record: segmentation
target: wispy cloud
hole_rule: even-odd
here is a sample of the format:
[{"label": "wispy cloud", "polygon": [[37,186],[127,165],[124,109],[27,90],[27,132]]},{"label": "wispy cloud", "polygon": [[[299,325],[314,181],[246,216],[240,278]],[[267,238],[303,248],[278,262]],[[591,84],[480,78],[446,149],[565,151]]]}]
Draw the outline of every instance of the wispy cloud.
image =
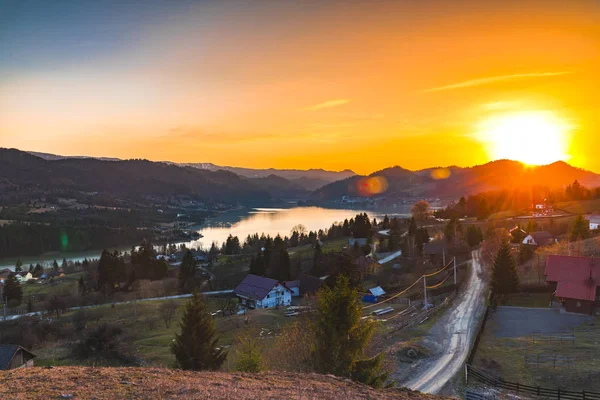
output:
[{"label": "wispy cloud", "polygon": [[305,108],[305,110],[310,111],[315,111],[323,109],[335,107],[347,104],[351,102],[351,99],[335,99],[333,100],[329,100],[309,107]]},{"label": "wispy cloud", "polygon": [[574,71],[560,71],[556,72],[549,72],[527,73],[516,74],[495,76],[479,78],[433,88],[426,89],[424,92],[434,92],[450,90],[484,85],[498,82],[511,80],[531,78],[550,77],[572,74]]}]

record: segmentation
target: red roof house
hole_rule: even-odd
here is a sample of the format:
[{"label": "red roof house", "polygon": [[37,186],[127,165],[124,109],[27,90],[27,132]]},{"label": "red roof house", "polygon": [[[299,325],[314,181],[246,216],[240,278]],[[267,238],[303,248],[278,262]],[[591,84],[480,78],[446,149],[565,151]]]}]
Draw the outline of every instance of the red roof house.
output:
[{"label": "red roof house", "polygon": [[566,310],[572,312],[591,314],[600,303],[600,259],[585,257],[578,257],[555,255],[551,255],[547,257],[545,273],[546,279],[549,286],[555,289],[555,297],[561,300]]}]

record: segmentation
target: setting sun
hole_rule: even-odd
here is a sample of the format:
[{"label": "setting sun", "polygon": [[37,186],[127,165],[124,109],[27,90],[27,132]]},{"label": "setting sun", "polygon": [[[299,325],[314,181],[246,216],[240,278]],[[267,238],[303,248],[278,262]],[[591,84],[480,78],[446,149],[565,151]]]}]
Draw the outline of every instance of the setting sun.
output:
[{"label": "setting sun", "polygon": [[569,127],[566,123],[551,112],[539,111],[496,116],[486,119],[480,124],[477,135],[480,140],[485,143],[489,155],[494,159],[508,159],[520,161],[526,164],[533,165],[547,164],[561,160],[565,161],[569,159],[568,150],[569,143],[568,136]]}]

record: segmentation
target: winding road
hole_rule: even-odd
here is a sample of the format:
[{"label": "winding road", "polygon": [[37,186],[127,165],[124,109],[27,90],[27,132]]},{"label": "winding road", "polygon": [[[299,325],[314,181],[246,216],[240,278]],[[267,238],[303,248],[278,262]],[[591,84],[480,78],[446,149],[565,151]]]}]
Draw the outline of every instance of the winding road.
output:
[{"label": "winding road", "polygon": [[473,251],[472,266],[468,280],[464,287],[463,292],[456,299],[454,303],[438,321],[431,330],[430,335],[434,342],[438,343],[437,350],[430,357],[422,362],[403,385],[411,389],[432,394],[438,393],[462,368],[467,359],[470,349],[475,337],[477,327],[485,309],[485,296],[487,285],[482,276],[482,269],[479,251]]}]

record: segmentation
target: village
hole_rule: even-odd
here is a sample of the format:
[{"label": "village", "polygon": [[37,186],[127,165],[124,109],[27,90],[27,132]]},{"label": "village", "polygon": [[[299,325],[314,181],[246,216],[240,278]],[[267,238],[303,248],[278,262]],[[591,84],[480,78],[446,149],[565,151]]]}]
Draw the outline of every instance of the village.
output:
[{"label": "village", "polygon": [[[584,369],[594,366],[595,359],[588,362],[580,347],[597,352],[590,340],[595,335],[600,296],[600,263],[594,262],[600,248],[600,239],[596,235],[600,218],[594,215],[549,217],[544,207],[533,207],[532,219],[524,226],[516,219],[482,223],[477,221],[439,219],[427,206],[423,212],[419,204],[414,207],[412,223],[426,228],[412,228],[409,220],[372,221],[366,237],[347,237],[302,239],[307,244],[288,248],[290,259],[296,260],[298,272],[293,279],[283,280],[254,273],[250,255],[227,254],[225,243],[221,251],[191,251],[194,268],[193,279],[204,294],[225,348],[235,348],[238,334],[249,329],[263,340],[271,363],[292,321],[308,317],[313,311],[315,295],[343,268],[351,268],[358,282],[364,316],[378,324],[371,350],[389,352],[388,363],[396,379],[418,390],[456,386],[456,368],[432,380],[415,378],[415,371],[425,371],[440,360],[440,350],[427,345],[430,330],[437,326],[449,335],[463,327],[448,322],[445,317],[454,309],[468,304],[473,308],[467,316],[469,335],[478,338],[474,347],[467,343],[453,350],[454,357],[476,372],[511,378],[524,384],[556,384],[555,368],[578,365],[571,373],[563,373],[564,385],[572,387]],[[136,291],[116,292],[111,295],[80,291],[86,282],[83,277],[92,264],[97,269],[97,260],[86,261],[86,266],[65,262],[43,270],[33,266],[22,272],[0,271],[0,286],[6,291],[8,278],[22,285],[24,305],[15,308],[3,307],[3,336],[11,335],[9,326],[22,327],[22,323],[33,318],[32,331],[51,329],[53,341],[30,334],[30,346],[1,345],[2,366],[6,369],[24,366],[71,364],[76,361],[67,348],[80,329],[72,325],[92,326],[102,320],[121,327],[133,341],[130,351],[139,362],[168,366],[172,357],[167,346],[182,306],[192,294],[181,293],[177,283],[186,249],[169,246],[152,257],[169,266],[166,277],[161,281],[142,283]],[[494,263],[502,243],[506,243],[518,273],[519,289],[513,293],[487,295]],[[323,256],[347,255],[352,265],[316,268],[315,245]],[[522,360],[515,360],[515,349],[508,352],[501,349],[516,340],[527,340],[526,350],[518,346],[518,354],[526,354]],[[574,350],[566,350],[564,340],[578,344]],[[426,239],[419,239],[419,230],[427,230]],[[135,329],[140,323],[148,327],[142,333]],[[96,305],[83,299],[93,294]],[[536,341],[545,344],[541,350],[532,345]],[[598,390],[597,386],[587,384],[586,390]],[[524,368],[509,374],[521,363]],[[438,340],[447,343],[443,333]],[[313,266],[305,270],[301,265]]]}]

